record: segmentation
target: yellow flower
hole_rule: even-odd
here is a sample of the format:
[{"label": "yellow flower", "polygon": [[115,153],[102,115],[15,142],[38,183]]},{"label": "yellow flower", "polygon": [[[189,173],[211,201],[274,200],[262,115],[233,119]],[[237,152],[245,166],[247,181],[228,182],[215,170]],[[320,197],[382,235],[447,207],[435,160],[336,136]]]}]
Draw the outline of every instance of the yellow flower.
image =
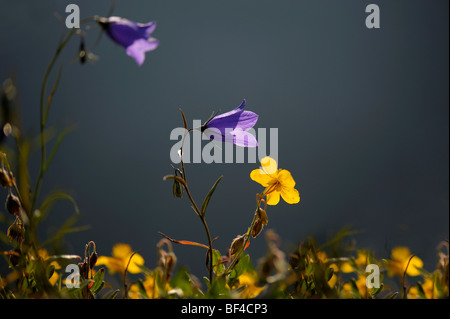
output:
[{"label": "yellow flower", "polygon": [[239,298],[245,299],[249,299],[257,297],[265,288],[266,287],[260,287],[256,286],[257,278],[257,277],[256,273],[253,273],[245,272],[239,276],[238,279],[238,288],[245,287],[242,291],[239,292]]},{"label": "yellow flower", "polygon": [[[438,297],[438,292],[437,288],[434,283],[433,279],[427,278],[425,278],[423,285],[422,283],[422,288],[426,298],[429,299],[437,299]],[[409,289],[408,294],[408,299],[417,299],[419,296],[417,287],[414,286]]]},{"label": "yellow flower", "polygon": [[396,275],[403,276],[403,275],[407,266],[407,274],[410,276],[417,276],[421,274],[416,267],[421,268],[423,267],[423,262],[420,258],[416,256],[412,257],[413,256],[410,251],[408,247],[396,247],[392,250],[391,255],[392,259],[388,261],[387,267],[388,271],[388,275],[391,276]]},{"label": "yellow flower", "polygon": [[[366,277],[360,274],[358,274],[358,279],[354,282],[356,282],[356,286],[360,294],[363,298],[367,298],[367,294],[368,292],[366,284]],[[343,297],[349,298],[352,297],[352,285],[349,283],[344,283],[342,291]]]},{"label": "yellow flower", "polygon": [[[368,264],[367,259],[368,258],[366,254],[358,251],[356,260],[355,261],[356,266],[362,269],[365,269],[366,265]],[[343,273],[350,273],[358,270],[356,269],[354,269],[352,263],[351,263],[347,261],[342,263],[341,268],[340,268]]]},{"label": "yellow flower", "polygon": [[[143,284],[146,293],[149,299],[154,299],[162,297],[162,295],[159,288],[154,275],[146,275]],[[139,293],[139,288],[137,284],[132,284],[129,290],[128,295],[130,299],[138,299],[140,298]],[[167,284],[166,282],[166,291],[170,291],[171,287],[168,282]]]},{"label": "yellow flower", "polygon": [[[130,259],[133,253],[131,247],[127,244],[120,243],[113,246],[112,257],[100,256],[97,261],[96,265],[105,265],[109,270],[112,275],[116,272],[120,273],[124,273]],[[138,265],[144,265],[144,260],[142,256],[137,253],[135,253],[132,258],[127,270],[130,273],[136,274],[142,272]]]},{"label": "yellow flower", "polygon": [[[49,259],[50,257],[47,250],[45,249],[39,249],[38,254],[44,261]],[[52,275],[49,279],[49,281],[53,287],[55,285],[59,278],[59,274],[55,271],[54,271]],[[54,261],[53,261],[49,264],[54,266],[56,271],[57,270],[62,268],[61,267],[58,262]]]},{"label": "yellow flower", "polygon": [[300,200],[300,196],[298,191],[294,188],[295,182],[290,172],[284,169],[277,169],[277,164],[275,160],[269,157],[264,157],[261,161],[261,168],[253,170],[250,175],[251,179],[261,184],[265,189],[261,196],[267,196],[267,205],[277,205],[280,199],[280,195],[288,204],[297,204]]},{"label": "yellow flower", "polygon": [[[339,268],[337,264],[333,263],[329,265],[330,266],[328,267],[333,269],[333,274],[331,278],[329,279],[328,284],[331,287],[329,288],[333,288],[336,285],[338,278],[336,275],[337,272],[339,272]],[[317,258],[323,263],[325,264],[328,263],[329,259],[326,253],[327,252],[319,251],[316,254]]]}]

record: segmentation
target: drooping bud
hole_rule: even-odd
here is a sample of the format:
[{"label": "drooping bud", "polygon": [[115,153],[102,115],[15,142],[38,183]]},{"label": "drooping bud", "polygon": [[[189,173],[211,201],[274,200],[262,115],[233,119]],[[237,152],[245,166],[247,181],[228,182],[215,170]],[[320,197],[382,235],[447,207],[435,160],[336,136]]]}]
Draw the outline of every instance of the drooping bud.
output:
[{"label": "drooping bud", "polygon": [[96,263],[98,258],[98,254],[95,252],[94,252],[90,255],[89,262],[89,268],[92,269],[93,269]]},{"label": "drooping bud", "polygon": [[173,195],[178,198],[182,198],[183,193],[181,185],[179,181],[175,180],[174,179],[173,188]]},{"label": "drooping bud", "polygon": [[0,169],[0,185],[3,187],[7,188],[11,188],[12,186],[12,182],[10,177],[6,170],[2,169]]},{"label": "drooping bud", "polygon": [[[182,198],[183,192],[181,183],[176,179],[174,179],[173,186],[173,195],[178,198]],[[178,176],[179,173],[182,177],[182,175],[181,171],[178,169],[174,168],[175,170],[175,176]]]},{"label": "drooping bud", "polygon": [[6,204],[6,208],[9,213],[16,216],[20,213],[21,205],[18,197],[14,195],[11,193],[9,193],[7,197]]},{"label": "drooping bud", "polygon": [[78,265],[80,269],[80,272],[83,278],[87,279],[88,277],[88,265],[86,261],[86,259],[83,263],[79,263]]}]

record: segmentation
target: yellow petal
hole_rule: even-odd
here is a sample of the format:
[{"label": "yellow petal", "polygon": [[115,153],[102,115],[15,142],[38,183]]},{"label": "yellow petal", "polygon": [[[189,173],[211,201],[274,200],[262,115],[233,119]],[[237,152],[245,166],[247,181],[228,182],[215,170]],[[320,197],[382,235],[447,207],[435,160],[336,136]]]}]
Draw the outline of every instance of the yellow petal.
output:
[{"label": "yellow petal", "polygon": [[293,188],[295,185],[296,184],[290,172],[284,169],[280,169],[278,173],[278,180],[281,184],[282,186],[290,188]]},{"label": "yellow petal", "polygon": [[130,245],[126,244],[118,243],[120,244],[116,244],[113,248],[112,254],[114,258],[124,259],[128,257],[132,254],[132,251]]},{"label": "yellow petal", "polygon": [[260,161],[261,165],[261,169],[263,170],[264,174],[270,174],[268,175],[275,174],[277,171],[277,163],[274,158],[269,157],[265,157]]},{"label": "yellow petal", "polygon": [[[128,267],[128,272],[131,273],[136,274],[141,272],[142,271],[140,267],[137,265],[144,265],[144,260],[142,256],[136,253],[137,254],[134,254]],[[129,257],[131,257],[131,254],[126,261],[126,264],[128,264]]]},{"label": "yellow petal", "polygon": [[280,199],[280,192],[276,191],[273,191],[267,195],[267,204],[270,205],[277,205],[279,203]]},{"label": "yellow petal", "polygon": [[274,178],[270,175],[266,174],[260,169],[256,169],[251,172],[250,177],[252,180],[260,184],[264,187],[268,187],[270,184],[275,182]]},{"label": "yellow petal", "polygon": [[340,270],[344,273],[349,273],[354,272],[354,270],[350,262],[343,262],[341,265]]},{"label": "yellow petal", "polygon": [[[408,267],[407,272],[408,275],[411,276],[418,276],[421,274],[417,269],[416,267],[421,268],[423,267],[423,262],[419,257],[415,256],[411,259],[411,260]],[[407,262],[406,261],[405,268],[407,264]]]},{"label": "yellow petal", "polygon": [[411,254],[409,248],[407,247],[403,247],[399,246],[401,247],[396,247],[392,249],[392,251],[391,256],[393,260],[402,261],[406,261],[410,258]]},{"label": "yellow petal", "polygon": [[289,204],[295,204],[299,202],[300,200],[300,196],[298,191],[294,188],[282,187],[281,190],[281,195],[284,200]]}]

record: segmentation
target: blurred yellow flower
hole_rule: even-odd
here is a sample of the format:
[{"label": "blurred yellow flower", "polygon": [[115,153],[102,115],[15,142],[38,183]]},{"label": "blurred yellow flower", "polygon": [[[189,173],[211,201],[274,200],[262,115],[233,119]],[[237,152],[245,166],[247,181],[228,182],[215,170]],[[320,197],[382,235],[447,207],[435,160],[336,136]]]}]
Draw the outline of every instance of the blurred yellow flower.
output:
[{"label": "blurred yellow flower", "polygon": [[[162,297],[160,290],[157,284],[156,279],[154,275],[146,275],[145,277],[145,281],[143,282],[143,286],[147,295],[149,299],[154,299]],[[132,284],[128,292],[128,295],[130,299],[140,299],[139,292],[139,288],[137,284]],[[170,291],[171,287],[167,282],[166,287],[166,291]]]},{"label": "blurred yellow flower", "polygon": [[416,267],[421,268],[423,267],[423,262],[420,258],[416,256],[412,257],[413,256],[410,251],[408,247],[403,247],[399,246],[401,247],[396,247],[392,250],[391,255],[392,260],[388,260],[387,267],[389,277],[390,276],[398,275],[402,277],[407,267],[406,273],[410,276],[417,276],[421,274]]},{"label": "blurred yellow flower", "polygon": [[117,273],[124,273],[129,261],[131,256],[133,256],[129,265],[127,271],[134,274],[142,272],[139,265],[144,265],[144,259],[140,254],[136,253],[134,255],[130,245],[121,243],[114,245],[112,252],[112,257],[104,256],[99,256],[96,265],[105,265],[109,270],[111,274]]},{"label": "blurred yellow flower", "polygon": [[[48,260],[50,257],[47,250],[45,249],[39,249],[38,254],[44,261]],[[49,279],[49,281],[53,287],[55,285],[59,278],[59,274],[55,271],[54,271],[52,275]],[[54,266],[56,271],[57,270],[62,268],[61,267],[58,262],[54,261],[53,260],[50,264],[50,266]]]},{"label": "blurred yellow flower", "polygon": [[264,286],[260,287],[256,286],[257,279],[257,275],[254,273],[245,272],[239,276],[238,279],[238,288],[245,287],[242,291],[239,292],[239,298],[245,299],[249,299],[257,297],[265,288]]},{"label": "blurred yellow flower", "polygon": [[[356,266],[360,268],[361,269],[365,269],[366,265],[368,264],[367,259],[368,259],[367,254],[362,252],[358,252],[355,261]],[[354,269],[353,265],[350,261],[346,261],[341,264],[340,270],[345,273],[349,273],[357,271],[359,269]]]},{"label": "blurred yellow flower", "polygon": [[[360,274],[358,274],[358,278],[355,282],[358,290],[360,294],[363,298],[368,298],[367,294],[368,292],[366,284],[366,277]],[[348,298],[352,297],[352,285],[349,283],[344,283],[342,291],[343,297]]]},{"label": "blurred yellow flower", "polygon": [[[338,278],[336,275],[336,274],[339,270],[339,268],[337,264],[333,263],[329,265],[330,266],[328,267],[333,269],[333,274],[331,278],[329,279],[328,284],[331,287],[329,288],[333,288],[336,285]],[[323,263],[326,264],[329,260],[329,259],[326,253],[322,251],[318,251],[316,254],[317,258]]]},{"label": "blurred yellow flower", "polygon": [[[427,278],[425,278],[423,285],[422,283],[422,288],[426,298],[429,299],[437,299],[438,297],[438,291],[434,283],[433,279]],[[408,294],[408,299],[415,299],[419,298],[418,287],[414,286],[409,289]]]},{"label": "blurred yellow flower", "polygon": [[276,161],[272,158],[268,157],[264,157],[261,161],[261,168],[253,170],[250,175],[251,179],[260,184],[266,188],[260,196],[267,196],[267,205],[277,205],[280,200],[280,195],[288,204],[297,204],[300,200],[300,196],[298,191],[294,187],[296,184],[290,172],[284,169],[278,169]]}]

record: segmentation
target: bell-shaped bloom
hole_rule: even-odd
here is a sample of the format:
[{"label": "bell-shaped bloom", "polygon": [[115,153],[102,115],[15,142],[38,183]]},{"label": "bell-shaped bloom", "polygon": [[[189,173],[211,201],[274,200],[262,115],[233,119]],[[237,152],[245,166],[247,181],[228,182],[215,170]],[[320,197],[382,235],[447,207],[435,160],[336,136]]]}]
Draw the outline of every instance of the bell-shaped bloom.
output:
[{"label": "bell-shaped bloom", "polygon": [[201,129],[202,133],[206,134],[209,138],[216,139],[220,139],[224,142],[230,142],[242,147],[255,147],[259,145],[256,139],[248,130],[252,128],[256,123],[258,119],[258,115],[256,113],[249,111],[243,111],[246,104],[244,99],[240,106],[231,111],[215,116],[202,125]]},{"label": "bell-shaped bloom", "polygon": [[104,29],[108,35],[112,40],[125,48],[127,54],[134,59],[139,66],[142,65],[145,59],[145,53],[156,49],[159,44],[158,40],[150,36],[156,27],[156,22],[151,22],[143,24],[134,22],[124,18],[113,16],[114,17],[103,18],[99,18],[98,22]]},{"label": "bell-shaped bloom", "polygon": [[262,197],[267,196],[267,205],[277,205],[280,200],[280,195],[289,204],[297,204],[300,200],[300,196],[298,190],[294,188],[296,184],[290,172],[284,169],[279,169],[275,160],[269,157],[264,157],[261,161],[261,168],[253,170],[250,175],[251,179],[265,187],[264,191],[261,195]]}]

